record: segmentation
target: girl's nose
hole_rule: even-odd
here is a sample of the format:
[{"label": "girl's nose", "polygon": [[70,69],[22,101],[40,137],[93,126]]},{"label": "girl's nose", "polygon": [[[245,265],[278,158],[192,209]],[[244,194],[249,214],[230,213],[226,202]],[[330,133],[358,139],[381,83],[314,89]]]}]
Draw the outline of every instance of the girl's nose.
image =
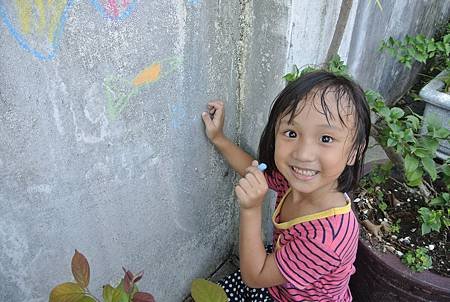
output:
[{"label": "girl's nose", "polygon": [[306,162],[314,161],[316,157],[316,151],[317,151],[314,145],[315,144],[308,143],[303,140],[296,143],[295,148],[294,148],[292,153],[294,158],[295,159],[299,161]]}]

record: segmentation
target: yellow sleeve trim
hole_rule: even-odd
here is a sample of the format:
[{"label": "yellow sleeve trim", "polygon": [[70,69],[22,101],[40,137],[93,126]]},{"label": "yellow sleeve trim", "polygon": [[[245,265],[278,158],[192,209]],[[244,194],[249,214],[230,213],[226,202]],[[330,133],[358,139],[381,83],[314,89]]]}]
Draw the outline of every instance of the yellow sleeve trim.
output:
[{"label": "yellow sleeve trim", "polygon": [[275,220],[279,214],[281,210],[283,204],[286,198],[290,192],[292,188],[289,188],[279,203],[272,216],[272,220],[275,227],[279,229],[287,229],[297,224],[310,221],[324,218],[336,215],[345,214],[351,212],[351,201],[347,194],[344,193],[347,203],[345,206],[333,208],[323,211],[308,215],[298,217],[289,221],[281,223],[277,223]]}]

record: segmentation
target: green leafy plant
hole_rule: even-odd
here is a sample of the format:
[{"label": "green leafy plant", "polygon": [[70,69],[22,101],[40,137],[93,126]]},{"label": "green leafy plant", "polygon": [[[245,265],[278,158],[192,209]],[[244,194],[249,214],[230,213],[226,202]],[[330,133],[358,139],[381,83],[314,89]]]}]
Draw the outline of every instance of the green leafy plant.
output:
[{"label": "green leafy plant", "polygon": [[435,231],[439,232],[441,228],[441,224],[442,214],[442,210],[430,210],[430,209],[426,207],[422,207],[417,211],[420,215],[420,219],[422,223],[421,225],[422,235],[424,235],[432,231],[432,230]]},{"label": "green leafy plant", "polygon": [[428,251],[426,248],[420,247],[413,251],[409,251],[405,254],[404,254],[402,259],[403,263],[404,263],[413,270],[417,272],[421,272],[430,268],[431,268],[432,264],[432,260],[430,256],[428,255]]},{"label": "green leafy plant", "polygon": [[390,232],[394,234],[398,234],[400,231],[400,225],[401,219],[397,219],[394,223],[391,224],[390,228]]},{"label": "green leafy plant", "polygon": [[[395,167],[404,174],[406,183],[410,186],[415,187],[421,187],[425,195],[429,197],[428,191],[424,186],[424,176],[428,175],[433,182],[437,179],[438,175],[437,165],[434,161],[440,140],[447,140],[450,136],[450,131],[446,128],[442,127],[442,123],[437,117],[432,115],[425,120],[421,116],[414,113],[407,113],[402,109],[398,107],[388,107],[381,96],[377,93],[369,90],[366,94],[368,102],[373,112],[377,115],[378,119],[372,126],[372,135],[383,148]],[[420,130],[425,122],[427,133],[421,133]],[[427,182],[426,186],[431,186]]]},{"label": "green leafy plant", "polygon": [[435,209],[431,209],[427,207],[421,207],[418,211],[420,216],[422,235],[424,235],[433,231],[439,232],[442,226],[449,228],[450,224],[450,194],[446,192],[443,192],[429,202],[429,206]]},{"label": "green leafy plant", "polygon": [[[411,37],[407,35],[403,40],[398,40],[391,37],[382,42],[380,49],[385,50],[391,55],[396,58],[398,62],[404,64],[407,68],[411,68],[415,60],[421,63],[426,63],[431,60],[435,60],[434,67],[440,71],[445,70],[450,70],[450,23],[448,23],[446,27],[446,31],[442,38],[436,41],[434,38],[428,38],[423,35],[419,35]],[[450,73],[440,79],[445,83],[445,92],[449,92],[450,82]]]},{"label": "green leafy plant", "polygon": [[[49,302],[100,302],[89,290],[88,287],[90,279],[90,266],[85,256],[76,250],[75,251],[71,264],[72,272],[75,282],[67,282],[58,285],[51,290],[49,297]],[[149,293],[139,291],[136,284],[143,276],[143,271],[135,275],[124,268],[123,269],[125,274],[118,286],[114,287],[108,284],[103,287],[103,302],[155,302],[153,296]]]},{"label": "green leafy plant", "polygon": [[228,300],[227,296],[222,287],[216,284],[204,279],[196,279],[192,282],[191,291],[191,295],[195,302],[212,302],[210,301],[219,302],[227,302]]},{"label": "green leafy plant", "polygon": [[317,68],[312,66],[308,66],[300,70],[296,65],[293,66],[293,71],[284,75],[283,78],[284,79],[288,82],[292,82],[294,81],[303,75],[309,72],[316,70]]},{"label": "green leafy plant", "polygon": [[386,213],[386,210],[388,206],[387,205],[384,201],[383,201],[379,203],[378,206],[380,210],[384,213]]}]

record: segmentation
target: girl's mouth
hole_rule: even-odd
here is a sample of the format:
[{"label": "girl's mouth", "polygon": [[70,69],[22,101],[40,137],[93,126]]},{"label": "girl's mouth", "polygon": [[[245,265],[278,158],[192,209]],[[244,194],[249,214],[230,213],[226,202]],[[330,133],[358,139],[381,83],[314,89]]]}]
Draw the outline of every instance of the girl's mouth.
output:
[{"label": "girl's mouth", "polygon": [[291,169],[296,177],[302,180],[309,180],[319,173],[319,171],[307,169],[304,169],[293,166],[291,166]]}]

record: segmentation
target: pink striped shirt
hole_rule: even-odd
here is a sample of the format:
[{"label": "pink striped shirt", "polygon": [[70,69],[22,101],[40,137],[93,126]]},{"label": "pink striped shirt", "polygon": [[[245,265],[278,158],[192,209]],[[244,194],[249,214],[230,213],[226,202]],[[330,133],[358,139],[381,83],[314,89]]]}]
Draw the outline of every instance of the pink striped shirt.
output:
[{"label": "pink striped shirt", "polygon": [[352,297],[348,285],[350,277],[355,271],[354,264],[356,255],[359,233],[359,228],[356,218],[351,210],[351,201],[345,193],[348,205],[305,216],[298,217],[290,221],[279,223],[279,216],[285,198],[290,191],[289,184],[279,172],[273,172],[266,176],[270,188],[278,193],[275,211],[273,215],[274,230],[273,241],[277,266],[282,274],[288,281],[287,283],[269,288],[270,295],[277,301],[351,301]]}]

